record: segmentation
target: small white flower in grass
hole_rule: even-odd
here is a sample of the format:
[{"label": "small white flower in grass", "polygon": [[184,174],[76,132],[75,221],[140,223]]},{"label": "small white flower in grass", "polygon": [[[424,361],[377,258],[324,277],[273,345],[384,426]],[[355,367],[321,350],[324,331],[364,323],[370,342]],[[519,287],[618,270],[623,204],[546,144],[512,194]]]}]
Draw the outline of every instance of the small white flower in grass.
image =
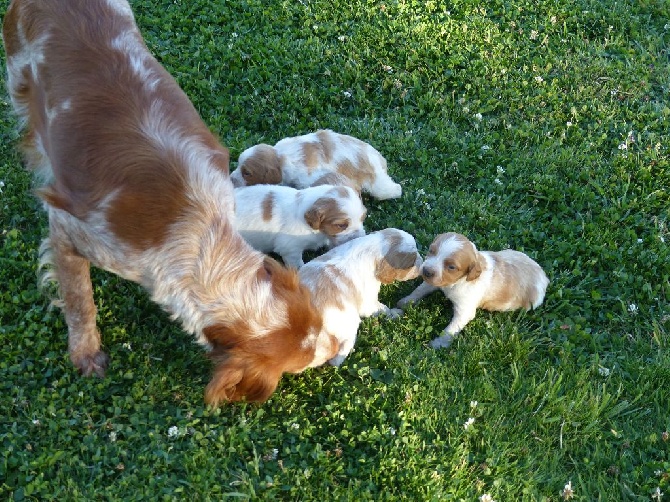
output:
[{"label": "small white flower in grass", "polygon": [[344,42],[346,39],[347,38],[343,35],[340,35],[338,38],[338,39],[340,42]]},{"label": "small white flower in grass", "polygon": [[2,188],[6,187],[5,186],[5,185],[4,181],[1,181],[0,179],[0,193],[2,193]]},{"label": "small white flower in grass", "polygon": [[388,73],[392,73],[393,72],[393,68],[391,66],[384,64],[383,63],[382,68],[383,70]]},{"label": "small white flower in grass", "polygon": [[235,32],[234,32],[231,34],[232,38],[237,38],[238,36],[239,35]]},{"label": "small white flower in grass", "polygon": [[504,174],[505,173],[505,169],[501,166],[499,164],[496,168],[497,174],[500,175]]},{"label": "small white flower in grass", "polygon": [[601,376],[606,377],[610,375],[611,371],[611,370],[605,367],[599,365],[598,372]]},{"label": "small white flower in grass", "polygon": [[568,127],[572,127],[573,125],[574,124],[570,121],[568,121],[567,123],[566,121],[566,126]]},{"label": "small white flower in grass", "polygon": [[496,502],[490,494],[484,494],[479,497],[479,501],[482,502]]},{"label": "small white flower in grass", "polygon": [[538,34],[539,34],[537,30],[531,30],[530,35],[530,39],[532,40],[536,40],[538,38]]},{"label": "small white flower in grass", "polygon": [[474,116],[476,120],[481,121],[483,119],[483,115],[480,113],[476,113]]},{"label": "small white flower in grass", "polygon": [[394,87],[397,89],[401,89],[402,87],[402,83],[399,79],[395,79],[393,83]]},{"label": "small white flower in grass", "polygon": [[654,474],[656,477],[660,477],[663,473],[664,472],[660,470],[656,470],[655,469]]},{"label": "small white flower in grass", "polygon": [[637,239],[637,243],[639,244],[643,243],[643,239],[639,238],[641,239]]},{"label": "small white flower in grass", "polygon": [[475,408],[478,406],[478,401],[474,400],[473,399],[470,403],[470,407],[474,409]]},{"label": "small white flower in grass", "polygon": [[389,430],[389,434],[391,435],[395,435],[396,433],[396,429],[394,427],[390,427]]},{"label": "small white flower in grass", "polygon": [[485,152],[491,150],[491,147],[487,145],[484,145],[481,147],[481,151]]},{"label": "small white flower in grass", "polygon": [[130,343],[128,342],[124,342],[122,345],[122,347],[129,351],[132,351],[132,348]]},{"label": "small white flower in grass", "polygon": [[550,21],[552,24],[556,24],[557,20],[557,17],[555,16],[551,16]]},{"label": "small white flower in grass", "polygon": [[168,434],[168,438],[175,438],[179,436],[179,430],[177,426],[172,426],[168,429],[167,436]]},{"label": "small white flower in grass", "polygon": [[651,497],[653,499],[659,501],[661,501],[664,495],[659,486],[652,492]]},{"label": "small white flower in grass", "polygon": [[278,454],[279,450],[277,448],[273,448],[270,452],[263,456],[263,459],[266,461],[276,460],[278,458]]},{"label": "small white flower in grass", "polygon": [[295,430],[299,429],[299,424],[297,423],[292,423],[290,426],[291,429],[297,429]]},{"label": "small white flower in grass", "polygon": [[116,432],[112,431],[109,434],[109,438],[110,442],[116,442],[117,438],[117,436]]},{"label": "small white flower in grass", "polygon": [[464,429],[467,430],[474,424],[475,420],[473,417],[469,417],[467,421],[463,424]]},{"label": "small white flower in grass", "polygon": [[343,91],[343,94],[345,98],[350,98],[352,97],[352,93],[349,91]]},{"label": "small white flower in grass", "polygon": [[574,492],[570,480],[565,486],[563,490],[559,493],[564,500],[568,500],[574,497]]},{"label": "small white flower in grass", "polygon": [[537,83],[541,83],[545,81],[544,80],[542,76],[535,76],[534,78]]},{"label": "small white flower in grass", "polygon": [[632,314],[637,314],[639,310],[638,306],[635,304],[633,303],[628,305],[628,311]]},{"label": "small white flower in grass", "polygon": [[40,426],[41,424],[39,419],[33,419],[32,422],[33,425],[36,426]]},{"label": "small white flower in grass", "polygon": [[498,178],[495,178],[494,180],[494,184],[495,183],[499,185],[502,185],[502,181]]}]

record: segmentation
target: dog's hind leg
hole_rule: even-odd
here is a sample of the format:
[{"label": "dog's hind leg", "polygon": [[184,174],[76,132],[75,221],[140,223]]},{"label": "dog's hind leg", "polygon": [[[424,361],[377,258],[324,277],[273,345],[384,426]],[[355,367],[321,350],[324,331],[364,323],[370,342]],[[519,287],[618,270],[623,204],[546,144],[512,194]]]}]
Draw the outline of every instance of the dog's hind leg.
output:
[{"label": "dog's hind leg", "polygon": [[58,281],[62,307],[68,328],[68,346],[70,358],[75,367],[85,376],[95,375],[103,378],[110,358],[100,350],[101,339],[96,324],[96,318],[97,310],[94,303],[92,285],[90,275],[90,262],[86,259],[79,255],[67,236],[61,228],[50,222],[51,259],[54,267],[55,276]]}]

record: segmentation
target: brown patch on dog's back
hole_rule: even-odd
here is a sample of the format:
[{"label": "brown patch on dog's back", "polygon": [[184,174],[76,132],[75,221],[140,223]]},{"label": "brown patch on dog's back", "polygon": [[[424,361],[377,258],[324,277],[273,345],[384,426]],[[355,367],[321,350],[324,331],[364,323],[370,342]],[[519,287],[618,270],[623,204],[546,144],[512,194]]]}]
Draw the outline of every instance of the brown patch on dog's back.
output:
[{"label": "brown patch on dog's back", "polygon": [[350,160],[346,159],[338,163],[336,170],[350,181],[359,193],[366,182],[372,182],[374,179],[374,171],[366,158],[362,164],[359,156],[358,162],[358,166],[354,165]]},{"label": "brown patch on dog's back", "polygon": [[328,130],[320,130],[315,133],[319,141],[322,154],[324,162],[329,163],[331,162],[333,157],[333,153],[335,149],[335,145],[332,139],[333,132]]},{"label": "brown patch on dog's back", "polygon": [[308,173],[313,172],[320,164],[322,156],[321,144],[311,142],[302,144],[302,159]]},{"label": "brown patch on dog's back", "polygon": [[264,198],[262,202],[262,219],[266,222],[271,220],[273,215],[274,203],[275,195],[273,192],[269,192]]}]

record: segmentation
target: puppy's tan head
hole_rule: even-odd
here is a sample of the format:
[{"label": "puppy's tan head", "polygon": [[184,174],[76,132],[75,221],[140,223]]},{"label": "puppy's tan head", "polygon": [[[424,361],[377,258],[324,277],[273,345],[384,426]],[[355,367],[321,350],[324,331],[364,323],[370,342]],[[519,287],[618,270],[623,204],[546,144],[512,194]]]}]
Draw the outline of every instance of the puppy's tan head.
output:
[{"label": "puppy's tan head", "polygon": [[406,281],[417,277],[422,263],[422,259],[418,252],[415,240],[411,235],[404,231],[392,228],[389,228],[378,232],[381,236],[383,240],[382,250],[383,253],[376,265],[375,274],[376,278],[383,284],[389,284],[396,281]]},{"label": "puppy's tan head", "polygon": [[437,287],[448,287],[462,280],[471,281],[479,278],[484,266],[484,261],[473,243],[461,234],[450,232],[437,236],[431,245],[421,268],[421,274],[425,282]]},{"label": "puppy's tan head", "polygon": [[305,213],[304,217],[307,224],[312,228],[321,232],[329,237],[331,247],[341,244],[357,237],[365,235],[365,231],[363,223],[367,215],[367,211],[362,202],[360,195],[352,187],[342,186],[322,185],[305,189],[305,193],[313,191],[322,193]]},{"label": "puppy's tan head", "polygon": [[235,187],[248,186],[260,184],[279,184],[282,180],[281,160],[275,148],[266,144],[259,144],[245,150],[239,157],[237,169],[231,173],[230,177]]},{"label": "puppy's tan head", "polygon": [[322,315],[314,308],[309,290],[299,282],[297,272],[282,266],[270,258],[266,258],[262,266],[257,273],[257,281],[271,283],[272,298],[282,317],[276,328],[260,332],[246,319],[239,319],[231,324],[213,323],[202,331],[213,348],[210,355],[215,364],[213,376],[205,391],[205,402],[216,406],[223,402],[243,400],[261,402],[267,400],[276,388],[283,373],[298,373],[313,365],[316,358],[320,359],[333,357],[338,349],[337,343],[329,339],[320,339],[319,334],[322,328]]}]

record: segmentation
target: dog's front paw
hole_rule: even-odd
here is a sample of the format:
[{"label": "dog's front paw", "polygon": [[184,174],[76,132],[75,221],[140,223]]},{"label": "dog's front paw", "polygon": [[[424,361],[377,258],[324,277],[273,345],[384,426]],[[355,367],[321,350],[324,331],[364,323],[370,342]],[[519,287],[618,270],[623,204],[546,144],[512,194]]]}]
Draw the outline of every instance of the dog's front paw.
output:
[{"label": "dog's front paw", "polygon": [[399,317],[403,315],[403,310],[398,308],[389,308],[385,313],[386,316],[392,319],[394,319]]},{"label": "dog's front paw", "polygon": [[81,375],[87,377],[96,375],[95,376],[102,378],[104,377],[109,364],[109,356],[105,353],[101,351],[97,351],[92,354],[83,355],[73,358],[72,362],[79,371]]},{"label": "dog's front paw", "polygon": [[450,334],[446,334],[431,341],[429,345],[434,349],[447,348],[451,345],[454,339],[454,336]]},{"label": "dog's front paw", "polygon": [[409,296],[408,296],[401,299],[397,302],[396,307],[401,310],[405,308],[408,304],[413,303],[413,299]]}]

